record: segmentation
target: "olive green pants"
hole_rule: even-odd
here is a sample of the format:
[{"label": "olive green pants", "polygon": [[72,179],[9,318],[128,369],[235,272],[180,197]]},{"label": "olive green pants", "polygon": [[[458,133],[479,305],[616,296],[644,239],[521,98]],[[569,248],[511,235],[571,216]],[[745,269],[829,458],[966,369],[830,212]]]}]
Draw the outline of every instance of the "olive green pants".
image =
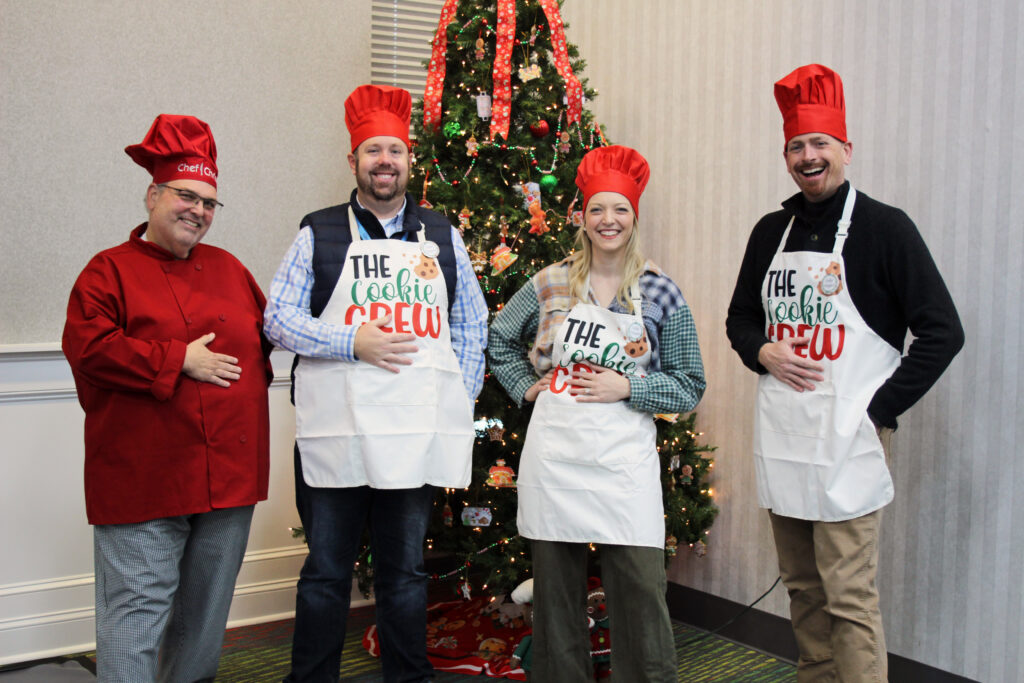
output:
[{"label": "olive green pants", "polygon": [[[663,550],[659,548],[612,545],[601,545],[601,580],[605,590],[611,640],[611,683],[668,683],[677,681],[677,667],[673,633],[665,598],[667,587]],[[577,683],[594,680],[587,616],[587,564],[589,549],[587,544],[543,541],[531,541],[534,578],[534,614],[532,667],[529,680],[533,683]]]}]

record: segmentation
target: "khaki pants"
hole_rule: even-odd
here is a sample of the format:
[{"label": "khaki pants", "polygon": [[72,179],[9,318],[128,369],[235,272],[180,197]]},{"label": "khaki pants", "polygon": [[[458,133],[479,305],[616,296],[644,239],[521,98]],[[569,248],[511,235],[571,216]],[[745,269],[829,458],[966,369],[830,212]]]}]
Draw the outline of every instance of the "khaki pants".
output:
[{"label": "khaki pants", "polygon": [[[769,513],[776,545],[781,576],[790,596],[791,619],[799,650],[797,680],[801,683],[840,681],[844,683],[887,681],[887,657],[876,582],[878,559],[878,535],[882,512],[878,510],[860,517],[840,522],[823,522],[795,519]],[[892,430],[883,427],[879,435],[888,460]]]},{"label": "khaki pants", "polygon": [[[667,582],[664,566],[664,551],[659,548],[613,545],[601,545],[601,573],[610,623],[612,683],[674,683],[678,679],[674,638],[665,598]],[[542,541],[531,541],[534,576],[534,620],[531,683],[581,683],[594,680],[586,611],[587,587],[586,565],[589,553],[588,544]]]}]

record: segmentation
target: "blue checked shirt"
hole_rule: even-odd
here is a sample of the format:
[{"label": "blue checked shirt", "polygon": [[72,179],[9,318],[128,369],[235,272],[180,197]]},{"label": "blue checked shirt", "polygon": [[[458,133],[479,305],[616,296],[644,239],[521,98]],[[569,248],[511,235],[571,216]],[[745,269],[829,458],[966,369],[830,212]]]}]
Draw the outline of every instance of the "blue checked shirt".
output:
[{"label": "blue checked shirt", "polygon": [[[284,258],[272,281],[265,315],[264,332],[275,345],[302,356],[355,362],[354,341],[358,325],[338,325],[325,322],[310,315],[310,299],[314,278],[312,268],[313,246],[312,230],[308,226],[302,227]],[[472,402],[483,387],[488,310],[461,236],[453,226],[452,239],[456,259],[457,279],[449,320],[452,345],[462,371],[465,388]],[[405,210],[405,204],[398,214],[381,225],[389,237],[401,229]],[[359,226],[362,237],[369,240],[369,235]]]}]

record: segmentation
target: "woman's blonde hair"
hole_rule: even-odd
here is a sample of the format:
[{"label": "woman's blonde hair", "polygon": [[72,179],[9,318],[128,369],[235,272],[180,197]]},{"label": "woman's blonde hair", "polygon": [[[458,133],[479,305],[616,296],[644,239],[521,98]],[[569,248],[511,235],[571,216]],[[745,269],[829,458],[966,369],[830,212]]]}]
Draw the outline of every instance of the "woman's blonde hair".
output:
[{"label": "woman's blonde hair", "polygon": [[[584,290],[585,284],[588,280],[593,258],[593,249],[590,239],[586,234],[585,226],[579,226],[575,240],[575,251],[570,258],[569,275],[569,291],[575,302],[589,302],[589,292]],[[633,229],[625,247],[625,258],[623,279],[615,296],[627,311],[633,310],[630,296],[630,285],[638,280],[644,269],[646,260],[640,248],[638,222],[634,217]]]}]

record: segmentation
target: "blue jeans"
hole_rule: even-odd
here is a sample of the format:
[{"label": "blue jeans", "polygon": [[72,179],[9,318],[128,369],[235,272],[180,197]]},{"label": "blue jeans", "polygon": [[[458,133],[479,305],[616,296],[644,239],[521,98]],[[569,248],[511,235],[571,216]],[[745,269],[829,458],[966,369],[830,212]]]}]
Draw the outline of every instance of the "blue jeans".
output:
[{"label": "blue jeans", "polygon": [[310,549],[298,582],[291,672],[286,682],[338,682],[340,663],[350,602],[354,564],[358,556],[363,529],[369,521],[374,571],[377,629],[380,638],[383,679],[386,683],[430,680],[434,671],[426,656],[427,575],[423,563],[423,546],[435,491],[430,485],[414,489],[376,490],[367,486],[347,488],[313,488],[304,483],[299,452],[295,449],[296,503]]}]

